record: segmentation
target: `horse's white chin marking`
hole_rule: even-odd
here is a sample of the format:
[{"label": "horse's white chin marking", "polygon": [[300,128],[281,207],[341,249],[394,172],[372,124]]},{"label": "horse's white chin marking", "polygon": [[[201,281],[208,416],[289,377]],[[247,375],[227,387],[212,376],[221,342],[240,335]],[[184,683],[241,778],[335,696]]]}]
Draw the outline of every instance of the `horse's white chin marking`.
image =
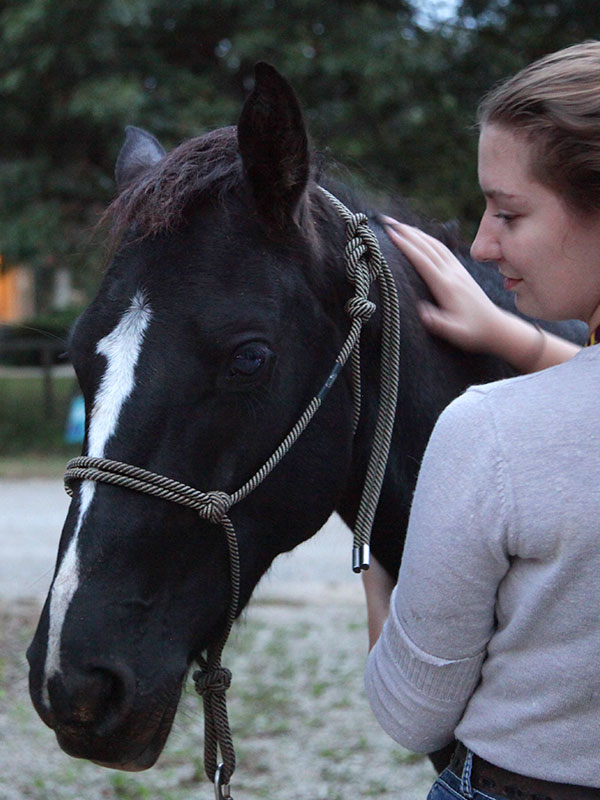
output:
[{"label": "horse's white chin marking", "polygon": [[[116,327],[97,344],[96,352],[106,357],[106,369],[95,398],[89,422],[87,456],[104,457],[108,439],[115,433],[123,406],[134,388],[135,369],[138,362],[145,332],[151,317],[151,310],[142,291],[138,291]],[[79,583],[78,537],[83,521],[95,494],[96,482],[84,481],[79,492],[79,510],[76,526],[51,589],[49,612],[49,625],[44,684],[44,701],[49,706],[47,683],[50,678],[60,671],[60,642],[63,623],[70,603]]]}]

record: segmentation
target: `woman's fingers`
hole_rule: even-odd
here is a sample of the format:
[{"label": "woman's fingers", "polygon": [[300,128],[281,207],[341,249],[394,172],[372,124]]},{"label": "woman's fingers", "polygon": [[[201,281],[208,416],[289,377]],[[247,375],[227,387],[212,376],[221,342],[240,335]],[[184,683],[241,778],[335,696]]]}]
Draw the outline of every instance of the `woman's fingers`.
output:
[{"label": "woman's fingers", "polygon": [[[420,231],[416,228],[412,228],[408,225],[403,225],[402,223],[395,220],[393,225],[389,225],[384,221],[391,218],[386,216],[383,221],[385,225],[387,234],[397,246],[401,247],[403,242],[409,242],[420,251],[431,258],[435,263],[439,259],[440,253],[434,246],[436,240]],[[436,266],[441,266],[437,263]]]},{"label": "woman's fingers", "polygon": [[439,273],[439,269],[435,255],[422,247],[393,228],[387,231],[390,239],[409,259],[417,269],[417,270],[428,283],[430,279],[434,281]]},{"label": "woman's fingers", "polygon": [[430,333],[453,342],[468,349],[472,346],[472,339],[461,318],[452,312],[448,312],[441,308],[425,301],[422,301],[416,305],[421,320]]},{"label": "woman's fingers", "polygon": [[410,242],[411,244],[429,257],[438,270],[444,271],[445,268],[453,268],[457,266],[462,269],[462,266],[451,251],[441,242],[434,237],[414,227],[393,220],[394,224],[388,225],[387,220],[393,219],[388,217],[382,217],[383,221],[386,226],[386,230],[400,238],[395,239],[398,243],[405,242]]},{"label": "woman's fingers", "polygon": [[428,270],[432,274],[439,269],[439,258],[433,249],[414,237],[407,236],[404,232],[397,229],[387,229],[386,231],[388,236],[395,245],[407,255],[411,261],[418,262],[417,266]]},{"label": "woman's fingers", "polygon": [[394,225],[386,229],[391,240],[409,259],[428,286],[438,303],[445,308],[452,309],[465,303],[470,304],[475,296],[486,305],[487,299],[483,291],[458,259],[443,243],[415,228],[405,225],[394,220]]},{"label": "woman's fingers", "polygon": [[387,230],[392,231],[421,249],[435,260],[438,267],[443,268],[447,261],[455,258],[452,252],[438,239],[419,229],[401,222],[391,217],[382,216],[381,219]]},{"label": "woman's fingers", "polygon": [[465,349],[480,349],[489,337],[495,309],[492,303],[464,266],[445,245],[426,233],[385,216],[382,221],[391,240],[412,263],[416,271],[425,282],[437,304],[419,303],[419,314],[424,324],[431,333],[444,338]]},{"label": "woman's fingers", "polygon": [[441,305],[446,305],[449,290],[448,281],[450,276],[447,258],[454,259],[453,255],[447,250],[441,252],[431,246],[429,242],[422,240],[414,234],[405,235],[394,228],[387,231],[390,239],[404,254],[411,262],[416,271],[425,282],[436,300]]}]

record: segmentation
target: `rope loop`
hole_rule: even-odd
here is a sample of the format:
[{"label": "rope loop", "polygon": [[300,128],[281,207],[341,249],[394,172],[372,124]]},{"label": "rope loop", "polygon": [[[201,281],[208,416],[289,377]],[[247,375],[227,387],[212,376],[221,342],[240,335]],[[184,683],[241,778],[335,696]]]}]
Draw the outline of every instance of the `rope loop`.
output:
[{"label": "rope loop", "polygon": [[208,670],[207,668],[196,670],[193,675],[193,679],[196,691],[202,697],[218,695],[224,696],[226,692],[230,687],[232,678],[232,674],[230,670],[224,667],[220,666]]},{"label": "rope loop", "polygon": [[233,498],[228,494],[221,491],[212,491],[206,493],[196,510],[201,518],[216,524],[220,524],[233,504]]}]

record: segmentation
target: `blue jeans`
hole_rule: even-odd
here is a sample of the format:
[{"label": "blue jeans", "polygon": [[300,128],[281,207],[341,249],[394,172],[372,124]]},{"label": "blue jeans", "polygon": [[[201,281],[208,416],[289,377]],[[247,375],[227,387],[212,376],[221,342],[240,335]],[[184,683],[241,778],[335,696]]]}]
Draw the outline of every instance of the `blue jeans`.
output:
[{"label": "blue jeans", "polygon": [[447,767],[434,783],[426,800],[508,800],[504,795],[490,794],[473,788],[471,784],[472,754],[469,750],[468,752],[462,773],[459,777]]}]

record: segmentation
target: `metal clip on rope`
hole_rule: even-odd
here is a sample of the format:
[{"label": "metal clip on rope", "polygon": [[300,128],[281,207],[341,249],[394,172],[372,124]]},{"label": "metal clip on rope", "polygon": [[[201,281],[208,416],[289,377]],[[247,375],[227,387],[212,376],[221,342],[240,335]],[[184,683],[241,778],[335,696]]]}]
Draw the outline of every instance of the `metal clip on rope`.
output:
[{"label": "metal clip on rope", "polygon": [[215,773],[214,785],[215,789],[215,800],[233,800],[230,790],[229,784],[222,784],[222,775],[223,763],[219,764]]}]

